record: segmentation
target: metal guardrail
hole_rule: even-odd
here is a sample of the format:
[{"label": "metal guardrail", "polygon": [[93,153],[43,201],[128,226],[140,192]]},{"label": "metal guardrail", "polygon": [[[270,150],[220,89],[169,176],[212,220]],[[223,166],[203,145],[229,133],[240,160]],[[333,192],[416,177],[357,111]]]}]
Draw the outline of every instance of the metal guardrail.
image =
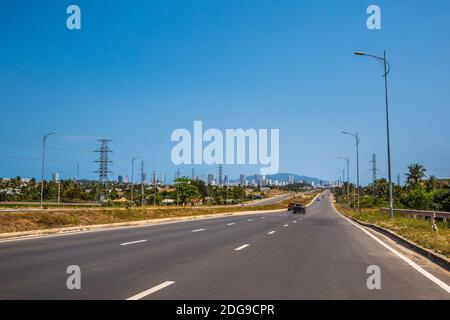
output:
[{"label": "metal guardrail", "polygon": [[[408,214],[414,217],[432,218],[441,219],[446,222],[450,217],[450,212],[434,211],[411,210],[407,209],[394,209],[394,213]],[[385,212],[389,212],[389,208],[382,208],[381,210]]]}]

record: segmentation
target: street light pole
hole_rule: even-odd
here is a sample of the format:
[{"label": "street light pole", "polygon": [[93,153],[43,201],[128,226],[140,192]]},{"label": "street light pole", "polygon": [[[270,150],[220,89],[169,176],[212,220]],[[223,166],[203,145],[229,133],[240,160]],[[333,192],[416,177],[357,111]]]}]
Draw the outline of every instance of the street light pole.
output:
[{"label": "street light pole", "polygon": [[138,158],[140,157],[137,156],[132,158],[132,166],[131,183],[131,202],[133,202],[134,183],[134,161]]},{"label": "street light pole", "polygon": [[373,58],[379,62],[383,66],[384,70],[384,76],[383,74],[385,85],[385,97],[386,119],[387,145],[388,165],[388,172],[389,194],[389,210],[391,219],[394,215],[393,202],[393,189],[392,180],[391,159],[390,136],[390,128],[389,109],[388,90],[388,86],[387,77],[390,72],[390,65],[387,59],[386,52],[385,50],[383,57],[380,57],[362,52],[355,52],[356,55],[367,56]]},{"label": "street light pole", "polygon": [[358,132],[354,133],[346,132],[342,132],[343,134],[347,134],[353,136],[355,139],[356,146],[357,166],[357,204],[358,212],[361,212],[360,203],[360,191],[359,172],[359,145],[360,141]]},{"label": "street light pole", "polygon": [[348,157],[338,157],[341,159],[345,160],[347,164],[347,185],[346,190],[347,188],[346,194],[347,192],[347,206],[350,207],[350,202],[349,179],[350,161]]},{"label": "street light pole", "polygon": [[43,151],[42,155],[41,174],[41,188],[40,203],[40,207],[43,208],[43,200],[44,182],[44,178],[45,160],[46,142],[48,137],[52,135],[56,134],[56,132],[51,132],[43,136]]}]

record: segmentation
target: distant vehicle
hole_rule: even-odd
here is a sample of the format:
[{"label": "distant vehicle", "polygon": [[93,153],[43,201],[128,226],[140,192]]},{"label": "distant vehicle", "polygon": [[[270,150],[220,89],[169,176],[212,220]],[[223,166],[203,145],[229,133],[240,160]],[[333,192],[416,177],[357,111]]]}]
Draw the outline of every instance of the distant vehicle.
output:
[{"label": "distant vehicle", "polygon": [[295,203],[289,203],[288,206],[288,211],[292,211],[294,208],[295,207]]},{"label": "distant vehicle", "polygon": [[293,212],[293,214],[306,214],[306,209],[304,205],[302,204],[295,204],[292,210]]}]

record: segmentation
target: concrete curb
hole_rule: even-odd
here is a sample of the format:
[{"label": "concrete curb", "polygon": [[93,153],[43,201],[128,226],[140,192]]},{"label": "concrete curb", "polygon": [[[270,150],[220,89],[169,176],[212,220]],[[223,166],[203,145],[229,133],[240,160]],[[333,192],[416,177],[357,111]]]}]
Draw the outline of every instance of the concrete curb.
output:
[{"label": "concrete curb", "polygon": [[16,240],[36,237],[50,235],[67,234],[71,233],[73,234],[81,232],[105,230],[110,229],[130,227],[149,226],[161,224],[175,223],[180,222],[219,218],[230,216],[236,216],[256,214],[267,213],[273,213],[287,211],[283,209],[275,209],[273,210],[265,210],[245,211],[221,213],[195,216],[178,217],[155,219],[116,223],[80,226],[59,228],[58,228],[24,231],[20,232],[4,233],[0,233],[0,241]]},{"label": "concrete curb", "polygon": [[400,236],[393,232],[374,224],[363,222],[351,217],[344,214],[344,216],[353,221],[365,227],[367,227],[388,237],[393,240],[397,243],[417,253],[443,268],[448,271],[450,271],[450,260],[443,256],[421,246]]}]

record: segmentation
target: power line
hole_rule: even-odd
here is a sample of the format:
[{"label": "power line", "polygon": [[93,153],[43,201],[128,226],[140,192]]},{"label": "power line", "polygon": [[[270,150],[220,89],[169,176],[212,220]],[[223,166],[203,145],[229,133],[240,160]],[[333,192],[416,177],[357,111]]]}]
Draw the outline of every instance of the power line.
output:
[{"label": "power line", "polygon": [[[5,145],[16,147],[24,148],[41,149],[43,148],[40,146],[31,145],[15,143],[7,142],[3,142],[3,140],[0,144]],[[58,150],[65,151],[84,152],[90,152],[88,153],[95,152],[92,150],[87,150],[77,149],[58,147],[48,147],[47,150]]]},{"label": "power line", "polygon": [[[10,156],[6,156],[0,155],[0,158],[16,160],[23,160],[38,161],[42,161],[42,159],[34,158],[22,157]],[[50,159],[46,159],[46,163],[47,161],[51,162],[55,162],[74,163],[92,163],[92,161],[86,161],[68,160],[60,160]]]}]

